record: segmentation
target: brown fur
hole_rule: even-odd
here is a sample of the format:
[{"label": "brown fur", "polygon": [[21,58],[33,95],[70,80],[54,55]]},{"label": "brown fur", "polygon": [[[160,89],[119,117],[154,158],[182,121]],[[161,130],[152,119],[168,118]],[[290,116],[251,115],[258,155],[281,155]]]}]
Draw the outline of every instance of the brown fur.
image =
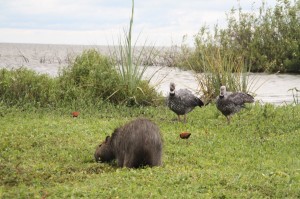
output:
[{"label": "brown fur", "polygon": [[107,136],[106,140],[96,148],[95,157],[96,161],[109,162],[116,158],[119,167],[124,167],[135,168],[146,165],[153,166],[161,166],[162,146],[162,141],[159,129],[157,125],[149,120],[145,119],[137,119],[119,128],[115,129],[111,136]]}]

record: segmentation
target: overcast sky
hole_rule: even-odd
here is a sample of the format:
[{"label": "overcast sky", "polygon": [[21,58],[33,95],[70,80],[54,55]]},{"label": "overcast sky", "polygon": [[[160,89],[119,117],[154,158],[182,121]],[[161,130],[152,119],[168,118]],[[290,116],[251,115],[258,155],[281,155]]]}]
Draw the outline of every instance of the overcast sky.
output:
[{"label": "overcast sky", "polygon": [[[34,43],[67,44],[107,45],[117,42],[118,38],[122,33],[124,28],[128,27],[130,19],[132,0],[0,0],[0,42],[11,43]],[[206,25],[213,27],[214,24],[225,25],[226,14],[234,7],[238,6],[238,0],[135,0],[135,6],[134,25],[133,29],[135,38],[140,34],[139,43],[144,43],[147,37],[147,44],[163,45],[180,44],[183,36],[186,35],[191,38],[198,32],[201,26]],[[257,10],[261,4],[261,0],[240,0],[239,3],[244,11]],[[268,6],[274,7],[276,0],[266,0]]]}]

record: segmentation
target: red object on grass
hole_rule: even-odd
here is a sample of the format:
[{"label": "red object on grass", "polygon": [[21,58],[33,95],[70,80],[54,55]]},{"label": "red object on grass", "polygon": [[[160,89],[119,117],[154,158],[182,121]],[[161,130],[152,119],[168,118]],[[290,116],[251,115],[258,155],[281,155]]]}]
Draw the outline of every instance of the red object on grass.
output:
[{"label": "red object on grass", "polygon": [[72,116],[74,117],[78,117],[79,116],[79,112],[72,112]]},{"label": "red object on grass", "polygon": [[184,139],[188,139],[190,137],[191,133],[186,132],[182,132],[181,134],[180,132],[180,138]]}]

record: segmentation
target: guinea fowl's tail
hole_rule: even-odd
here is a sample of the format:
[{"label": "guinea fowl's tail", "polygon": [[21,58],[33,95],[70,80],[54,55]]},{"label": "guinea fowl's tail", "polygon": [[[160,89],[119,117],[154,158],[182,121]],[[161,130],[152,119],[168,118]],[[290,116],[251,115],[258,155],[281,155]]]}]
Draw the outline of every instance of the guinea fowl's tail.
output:
[{"label": "guinea fowl's tail", "polygon": [[239,93],[240,95],[238,96],[242,99],[243,103],[253,103],[254,101],[254,97],[249,94],[245,93]]},{"label": "guinea fowl's tail", "polygon": [[245,97],[245,102],[248,103],[253,103],[254,101],[254,97],[249,94],[248,93],[246,99]]},{"label": "guinea fowl's tail", "polygon": [[197,105],[200,107],[204,106],[204,102],[199,98],[197,98]]}]

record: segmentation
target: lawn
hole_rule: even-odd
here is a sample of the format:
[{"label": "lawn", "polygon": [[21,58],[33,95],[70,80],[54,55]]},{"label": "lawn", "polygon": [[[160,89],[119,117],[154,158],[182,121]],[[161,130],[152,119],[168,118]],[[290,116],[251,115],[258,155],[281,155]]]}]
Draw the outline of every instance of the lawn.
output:
[{"label": "lawn", "polygon": [[[177,116],[165,107],[149,107],[135,108],[108,105],[98,109],[82,109],[78,118],[72,118],[71,109],[28,109],[0,107],[0,198],[176,198],[300,198],[300,106],[285,106],[275,107],[271,105],[263,105],[256,104],[247,108],[233,117],[229,126],[224,116],[219,113],[214,105],[209,105],[203,108],[197,108],[189,114],[187,124],[179,123],[175,120]],[[161,167],[135,169],[117,168],[114,164],[96,163],[93,156],[96,146],[117,127],[138,117],[146,117],[155,122],[160,128],[163,139],[163,163]],[[192,133],[188,140],[180,139],[179,134],[184,131]]]}]

